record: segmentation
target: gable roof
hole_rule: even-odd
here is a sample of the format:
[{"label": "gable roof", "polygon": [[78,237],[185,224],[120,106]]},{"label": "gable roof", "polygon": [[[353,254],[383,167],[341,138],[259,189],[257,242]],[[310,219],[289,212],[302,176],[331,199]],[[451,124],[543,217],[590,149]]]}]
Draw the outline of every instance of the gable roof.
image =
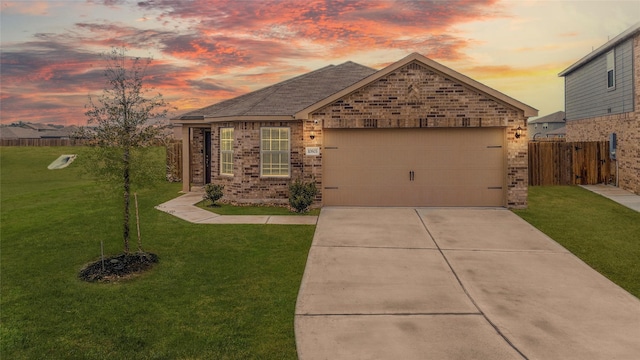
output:
[{"label": "gable roof", "polygon": [[559,111],[554,113],[538,118],[534,120],[528,121],[528,124],[545,123],[565,123],[565,112],[563,111]]},{"label": "gable roof", "polygon": [[376,72],[374,69],[350,61],[339,65],[331,65],[237,97],[217,103],[185,114],[173,120],[201,120],[208,119],[212,121],[222,121],[234,119],[248,118],[255,120],[268,118],[274,120],[281,119],[292,120],[295,113],[331,95]]},{"label": "gable roof", "polygon": [[582,58],[578,61],[570,66],[566,69],[559,73],[558,76],[562,77],[567,75],[589,62],[596,57],[608,51],[615,46],[633,36],[637,33],[640,33],[640,22],[638,22],[617,36],[607,42],[598,48]]},{"label": "gable roof", "polygon": [[524,115],[528,117],[537,116],[538,110],[508,96],[498,91],[468,77],[417,53],[414,53],[363,79],[352,85],[296,113],[295,117],[298,119],[306,119],[310,114],[335,101],[365,86],[414,61],[420,63],[429,68],[445,76],[481,92],[498,101],[524,111]]}]

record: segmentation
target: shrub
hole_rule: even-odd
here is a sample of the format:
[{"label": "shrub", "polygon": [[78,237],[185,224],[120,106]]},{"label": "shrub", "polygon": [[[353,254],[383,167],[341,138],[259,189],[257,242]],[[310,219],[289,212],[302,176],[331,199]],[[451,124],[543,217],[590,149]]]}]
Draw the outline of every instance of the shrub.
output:
[{"label": "shrub", "polygon": [[203,197],[206,201],[207,200],[211,201],[211,206],[215,205],[215,202],[219,200],[219,199],[223,197],[223,192],[224,186],[210,183],[205,185],[205,193]]},{"label": "shrub", "polygon": [[290,193],[289,198],[289,202],[291,206],[296,212],[301,213],[307,211],[308,207],[313,203],[314,199],[318,192],[314,181],[304,182],[298,179],[289,186]]}]

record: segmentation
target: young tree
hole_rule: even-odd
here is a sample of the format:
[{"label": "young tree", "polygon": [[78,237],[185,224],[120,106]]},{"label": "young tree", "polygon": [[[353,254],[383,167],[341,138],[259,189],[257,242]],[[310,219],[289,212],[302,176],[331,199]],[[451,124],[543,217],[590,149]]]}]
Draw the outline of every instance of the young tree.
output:
[{"label": "young tree", "polygon": [[109,53],[103,54],[106,61],[106,84],[102,94],[96,98],[90,96],[85,115],[88,117],[88,124],[95,127],[83,128],[81,136],[90,139],[89,143],[93,150],[90,154],[89,166],[91,171],[102,180],[109,180],[121,187],[123,194],[123,231],[124,253],[129,254],[130,224],[130,204],[132,184],[149,179],[154,169],[146,163],[145,149],[158,144],[158,140],[164,140],[166,125],[149,121],[166,117],[169,107],[160,94],[151,95],[152,88],[145,87],[144,81],[151,59],[146,59],[127,57],[125,48],[115,48]]}]

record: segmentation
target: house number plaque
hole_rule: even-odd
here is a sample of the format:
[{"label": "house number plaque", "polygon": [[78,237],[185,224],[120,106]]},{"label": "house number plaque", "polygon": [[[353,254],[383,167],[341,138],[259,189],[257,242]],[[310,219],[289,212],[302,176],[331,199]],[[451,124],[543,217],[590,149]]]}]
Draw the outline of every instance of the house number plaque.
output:
[{"label": "house number plaque", "polygon": [[305,154],[308,156],[319,156],[320,154],[320,147],[306,147],[305,150]]}]

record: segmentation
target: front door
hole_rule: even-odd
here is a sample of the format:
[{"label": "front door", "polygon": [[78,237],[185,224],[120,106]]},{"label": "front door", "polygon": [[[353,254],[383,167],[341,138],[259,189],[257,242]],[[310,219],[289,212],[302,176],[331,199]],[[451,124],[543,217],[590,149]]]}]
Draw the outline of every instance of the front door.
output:
[{"label": "front door", "polygon": [[212,152],[211,145],[211,130],[205,130],[204,137],[204,154],[205,184],[211,183],[211,156]]}]

